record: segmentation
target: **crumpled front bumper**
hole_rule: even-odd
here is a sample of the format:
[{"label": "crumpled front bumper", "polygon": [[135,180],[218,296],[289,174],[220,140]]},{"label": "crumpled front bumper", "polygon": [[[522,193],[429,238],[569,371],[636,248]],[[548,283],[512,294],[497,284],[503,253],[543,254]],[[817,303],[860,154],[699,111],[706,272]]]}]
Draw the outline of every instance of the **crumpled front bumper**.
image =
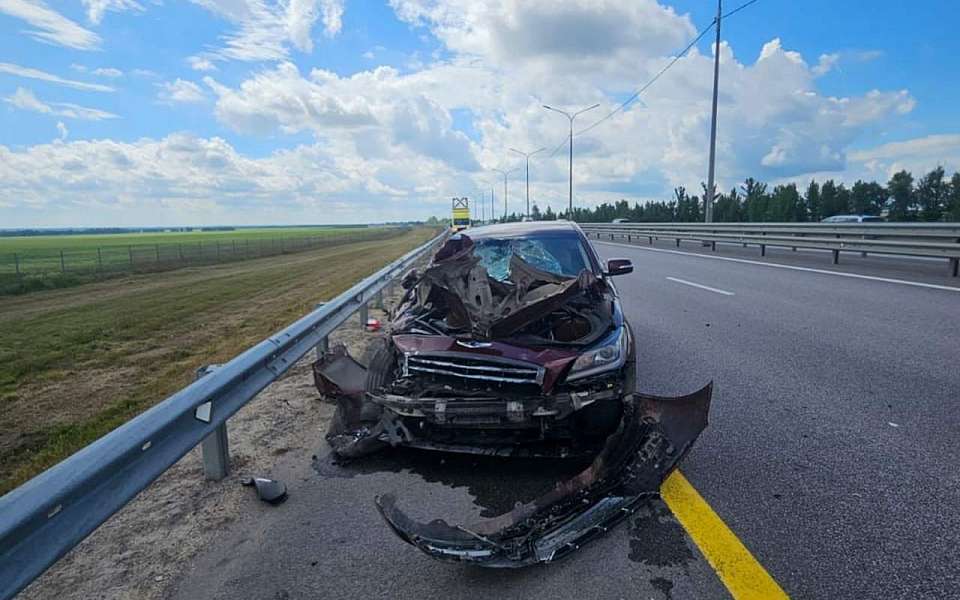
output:
[{"label": "crumpled front bumper", "polygon": [[662,482],[684,457],[707,424],[712,383],[692,394],[674,398],[632,394],[626,398],[624,415],[619,428],[589,467],[571,479],[557,484],[554,490],[530,503],[518,506],[511,512],[467,526],[452,525],[442,520],[420,523],[410,518],[399,509],[393,495],[377,497],[377,506],[384,519],[399,537],[436,559],[492,567],[521,567],[559,559],[606,531],[631,513],[645,497],[656,495]]}]

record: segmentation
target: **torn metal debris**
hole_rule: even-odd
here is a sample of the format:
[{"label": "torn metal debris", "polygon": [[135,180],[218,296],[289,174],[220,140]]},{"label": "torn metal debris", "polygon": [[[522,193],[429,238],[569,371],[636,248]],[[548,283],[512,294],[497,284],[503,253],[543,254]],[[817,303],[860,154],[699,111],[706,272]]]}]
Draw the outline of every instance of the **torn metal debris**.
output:
[{"label": "torn metal debris", "polygon": [[240,479],[241,485],[249,487],[254,487],[259,498],[261,500],[272,505],[277,505],[283,503],[288,497],[286,485],[282,482],[270,479],[258,477]]},{"label": "torn metal debris", "polygon": [[642,499],[657,494],[661,483],[684,457],[707,423],[712,386],[708,385],[689,396],[670,398],[633,394],[626,400],[623,422],[591,466],[538,499],[501,516],[465,526],[451,525],[441,519],[422,524],[409,518],[398,508],[394,495],[385,495],[376,499],[379,512],[398,536],[434,558],[447,561],[471,563],[491,567],[519,567],[556,560],[577,549],[630,514]]}]

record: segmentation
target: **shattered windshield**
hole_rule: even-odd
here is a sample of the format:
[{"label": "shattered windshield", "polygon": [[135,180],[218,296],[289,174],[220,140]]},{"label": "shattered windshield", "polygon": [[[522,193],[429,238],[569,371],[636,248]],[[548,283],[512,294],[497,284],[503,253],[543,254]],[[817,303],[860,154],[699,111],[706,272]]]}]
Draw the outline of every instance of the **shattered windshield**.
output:
[{"label": "shattered windshield", "polygon": [[584,248],[576,237],[563,237],[491,239],[482,239],[475,242],[474,252],[491,277],[500,281],[510,280],[509,268],[511,255],[516,254],[527,263],[541,270],[564,276],[575,276],[589,265]]}]

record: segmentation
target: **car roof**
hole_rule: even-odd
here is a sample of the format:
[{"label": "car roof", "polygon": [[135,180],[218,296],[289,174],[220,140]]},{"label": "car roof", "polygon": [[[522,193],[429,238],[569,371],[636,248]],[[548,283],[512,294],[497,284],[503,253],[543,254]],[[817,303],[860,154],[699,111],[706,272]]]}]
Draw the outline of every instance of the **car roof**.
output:
[{"label": "car roof", "polygon": [[475,240],[487,238],[525,237],[532,234],[549,235],[579,235],[580,231],[578,226],[573,222],[562,220],[555,221],[539,221],[517,222],[482,226],[467,229],[460,232]]}]

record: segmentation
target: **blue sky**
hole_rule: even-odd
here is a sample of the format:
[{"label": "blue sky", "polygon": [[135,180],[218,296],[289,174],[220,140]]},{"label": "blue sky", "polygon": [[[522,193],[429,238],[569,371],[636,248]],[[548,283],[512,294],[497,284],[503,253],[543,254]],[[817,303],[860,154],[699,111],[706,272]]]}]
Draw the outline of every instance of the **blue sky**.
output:
[{"label": "blue sky", "polygon": [[[715,5],[699,1],[610,0],[601,7],[590,1],[504,0],[394,0],[387,2],[337,0],[0,0],[0,227],[233,223],[361,222],[442,214],[450,196],[475,195],[497,183],[491,169],[516,164],[507,147],[556,147],[566,123],[539,107],[544,102],[575,106],[599,102],[598,118],[645,80],[714,17]],[[885,180],[893,169],[960,168],[960,130],[956,122],[959,81],[950,75],[960,43],[949,27],[957,12],[953,2],[872,2],[869,10],[853,2],[760,0],[724,22],[719,177],[728,187],[750,175],[775,182],[820,178]],[[667,198],[676,184],[697,190],[704,173],[712,34],[632,106],[578,141],[578,202],[589,204],[623,197],[639,201]],[[535,202],[560,206],[564,193],[564,152],[542,155],[532,164]]]}]

